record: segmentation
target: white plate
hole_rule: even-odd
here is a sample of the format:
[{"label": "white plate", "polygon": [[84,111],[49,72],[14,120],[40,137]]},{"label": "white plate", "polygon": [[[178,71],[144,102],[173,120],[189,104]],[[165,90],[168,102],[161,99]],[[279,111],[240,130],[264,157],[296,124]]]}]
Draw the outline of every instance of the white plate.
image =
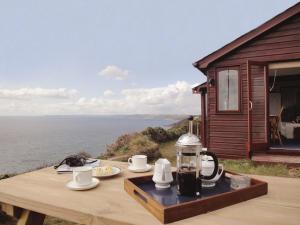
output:
[{"label": "white plate", "polygon": [[98,179],[94,178],[92,178],[92,182],[88,185],[82,186],[78,186],[73,180],[67,183],[66,186],[68,188],[72,190],[80,191],[85,190],[87,190],[97,187],[100,181]]},{"label": "white plate", "polygon": [[[93,177],[101,178],[105,178],[114,176],[120,173],[121,173],[121,169],[117,167],[112,166],[112,172],[111,174],[101,175],[95,175],[94,169],[96,168],[93,168]],[[105,166],[101,167],[99,168],[105,168]]]},{"label": "white plate", "polygon": [[132,172],[141,173],[150,171],[152,168],[152,166],[148,164],[147,164],[145,168],[139,169],[141,168],[135,168],[131,166],[128,167],[128,170]]}]

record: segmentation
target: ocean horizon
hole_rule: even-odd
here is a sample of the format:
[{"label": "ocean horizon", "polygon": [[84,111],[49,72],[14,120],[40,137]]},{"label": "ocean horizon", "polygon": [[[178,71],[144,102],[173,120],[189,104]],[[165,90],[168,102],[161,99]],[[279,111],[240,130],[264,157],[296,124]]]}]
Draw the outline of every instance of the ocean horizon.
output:
[{"label": "ocean horizon", "polygon": [[56,115],[50,116],[0,116],[0,174],[22,173],[37,168],[53,164],[63,160],[66,156],[84,151],[94,157],[98,156],[106,150],[106,146],[112,143],[119,135],[140,131],[149,126],[158,126],[167,127],[179,120],[180,116],[154,115]]}]

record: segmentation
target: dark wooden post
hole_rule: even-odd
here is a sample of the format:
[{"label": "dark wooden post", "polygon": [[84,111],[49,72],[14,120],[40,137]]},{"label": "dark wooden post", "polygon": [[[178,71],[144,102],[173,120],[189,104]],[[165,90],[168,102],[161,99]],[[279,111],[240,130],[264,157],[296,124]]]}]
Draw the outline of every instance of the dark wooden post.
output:
[{"label": "dark wooden post", "polygon": [[205,93],[206,93],[203,89],[201,92],[201,132],[200,137],[201,135],[201,140],[203,147],[207,147],[206,138],[206,102]]}]

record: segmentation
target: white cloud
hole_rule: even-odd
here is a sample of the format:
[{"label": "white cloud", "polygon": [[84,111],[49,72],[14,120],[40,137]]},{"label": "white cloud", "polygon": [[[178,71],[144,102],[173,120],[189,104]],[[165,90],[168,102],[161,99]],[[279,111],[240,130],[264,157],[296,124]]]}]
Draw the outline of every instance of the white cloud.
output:
[{"label": "white cloud", "polygon": [[199,113],[200,109],[200,99],[199,95],[193,95],[191,89],[193,86],[184,81],[178,81],[174,84],[171,84],[164,87],[152,88],[135,88],[122,90],[121,93],[113,98],[106,98],[98,97],[89,99],[83,98],[79,99],[75,104],[79,107],[82,112],[114,114],[122,114],[151,113],[179,114],[183,113],[186,114]]},{"label": "white cloud", "polygon": [[98,73],[100,74],[98,75],[109,77],[118,80],[124,80],[128,77],[129,73],[129,71],[118,67],[119,66],[113,65],[109,65]]},{"label": "white cloud", "polygon": [[155,105],[162,105],[167,104],[171,101],[178,101],[182,99],[191,92],[191,85],[190,85],[186,82],[182,81],[178,81],[177,83],[169,85],[165,87],[155,88],[151,88],[145,89],[147,88],[133,89],[126,89],[122,91],[122,93],[128,101],[131,101],[136,102],[140,104]]},{"label": "white cloud", "polygon": [[[66,97],[56,98],[41,98],[41,97],[57,96],[53,94],[31,94],[29,101],[20,101],[13,98],[0,98],[0,115],[17,115],[56,114],[139,114],[155,114],[196,114],[200,112],[200,96],[192,94],[192,85],[184,81],[176,81],[178,82],[163,87],[147,88],[133,88],[121,90],[120,93],[114,93],[110,90],[106,90],[102,96],[90,98],[71,94],[70,90],[64,89],[66,93],[62,95],[60,91],[59,96],[75,96],[71,98]],[[14,96],[16,95],[8,94]]]},{"label": "white cloud", "polygon": [[63,88],[53,89],[33,88],[22,88],[18,89],[0,89],[0,99],[6,98],[11,99],[27,99],[39,97],[48,98],[71,98],[75,96],[79,92],[75,89],[67,89]]},{"label": "white cloud", "polygon": [[109,97],[114,95],[114,92],[110,90],[105,90],[103,94],[105,97]]}]

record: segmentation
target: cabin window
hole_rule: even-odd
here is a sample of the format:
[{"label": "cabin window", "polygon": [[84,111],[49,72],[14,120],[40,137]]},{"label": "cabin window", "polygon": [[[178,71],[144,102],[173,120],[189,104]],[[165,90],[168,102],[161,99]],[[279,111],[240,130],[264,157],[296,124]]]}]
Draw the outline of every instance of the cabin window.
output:
[{"label": "cabin window", "polygon": [[225,68],[227,69],[222,69],[218,70],[217,77],[217,86],[218,90],[217,91],[218,95],[217,97],[218,101],[217,105],[219,113],[220,112],[238,112],[239,110],[239,101],[240,97],[239,90],[239,72],[238,68]]}]

